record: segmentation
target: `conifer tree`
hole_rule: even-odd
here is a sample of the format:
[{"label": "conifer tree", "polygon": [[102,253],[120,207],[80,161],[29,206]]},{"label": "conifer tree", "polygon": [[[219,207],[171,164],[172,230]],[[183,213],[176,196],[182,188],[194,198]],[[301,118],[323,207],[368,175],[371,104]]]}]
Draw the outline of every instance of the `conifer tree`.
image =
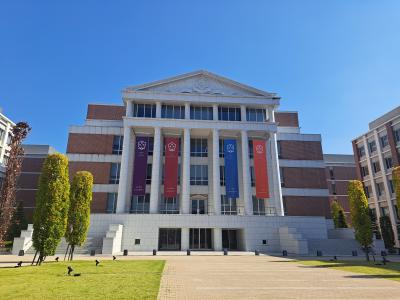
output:
[{"label": "conifer tree", "polygon": [[395,244],[394,238],[394,234],[391,222],[389,216],[381,216],[380,219],[380,226],[382,237],[383,238],[386,249],[391,250],[392,250]]}]

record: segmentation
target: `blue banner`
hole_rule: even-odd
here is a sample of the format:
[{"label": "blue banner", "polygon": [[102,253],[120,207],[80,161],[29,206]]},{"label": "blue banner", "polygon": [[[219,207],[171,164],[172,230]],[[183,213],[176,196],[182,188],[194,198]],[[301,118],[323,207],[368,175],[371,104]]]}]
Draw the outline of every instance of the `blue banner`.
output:
[{"label": "blue banner", "polygon": [[237,157],[237,145],[236,140],[232,139],[225,139],[224,142],[224,147],[225,169],[225,177],[226,193],[226,197],[231,198],[239,198],[238,176]]}]

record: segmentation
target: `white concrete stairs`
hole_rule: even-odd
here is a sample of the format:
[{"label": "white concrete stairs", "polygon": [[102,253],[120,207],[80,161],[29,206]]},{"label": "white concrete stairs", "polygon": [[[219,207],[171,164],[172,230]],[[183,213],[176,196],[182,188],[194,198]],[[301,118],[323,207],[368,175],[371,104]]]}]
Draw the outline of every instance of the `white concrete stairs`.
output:
[{"label": "white concrete stairs", "polygon": [[28,226],[26,230],[22,230],[20,236],[21,237],[18,237],[14,238],[12,252],[13,255],[18,255],[20,251],[20,250],[24,250],[25,252],[32,247],[33,224],[28,224]]},{"label": "white concrete stairs", "polygon": [[119,224],[110,224],[109,227],[108,231],[106,233],[106,237],[103,238],[102,254],[121,254],[122,239],[123,225]]},{"label": "white concrete stairs", "polygon": [[[96,251],[96,253],[100,253],[101,247],[101,239],[89,237],[88,237],[83,245],[79,247],[75,247],[74,254],[77,255],[86,255],[90,254],[91,249]],[[62,238],[61,241],[56,250],[56,254],[59,255],[65,255],[65,254],[68,244],[65,239],[66,238]],[[35,250],[34,247],[29,248],[25,253],[28,254],[35,254]]]},{"label": "white concrete stairs", "polygon": [[286,227],[287,226],[283,227],[280,227],[279,230],[280,244],[282,251],[286,250],[288,254],[305,255],[309,254],[308,253],[308,241],[301,235],[303,234],[298,233],[296,228]]}]

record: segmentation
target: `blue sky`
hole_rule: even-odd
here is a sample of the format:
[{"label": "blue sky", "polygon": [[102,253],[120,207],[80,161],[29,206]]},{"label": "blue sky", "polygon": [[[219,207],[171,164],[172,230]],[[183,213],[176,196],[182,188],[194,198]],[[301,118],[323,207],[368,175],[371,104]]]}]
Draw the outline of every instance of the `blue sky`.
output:
[{"label": "blue sky", "polygon": [[15,121],[27,120],[33,128],[27,142],[52,145],[61,152],[65,151],[69,124],[83,124],[88,103],[121,103],[121,91],[124,87],[156,80],[199,69],[204,69],[260,89],[277,93],[282,97],[280,110],[298,110],[303,133],[322,133],[324,153],[351,153],[351,140],[367,130],[368,122],[400,104],[400,1],[337,0],[333,1],[207,1],[80,1],[0,1],[0,104],[5,114]]}]

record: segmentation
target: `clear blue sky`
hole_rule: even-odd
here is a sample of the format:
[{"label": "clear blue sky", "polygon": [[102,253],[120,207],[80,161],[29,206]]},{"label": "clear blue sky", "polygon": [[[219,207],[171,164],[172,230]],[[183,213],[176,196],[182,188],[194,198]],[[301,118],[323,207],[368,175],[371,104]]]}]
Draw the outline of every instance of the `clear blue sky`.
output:
[{"label": "clear blue sky", "polygon": [[15,121],[27,120],[33,129],[27,142],[53,145],[61,152],[65,151],[69,124],[83,124],[88,103],[122,103],[120,90],[129,85],[134,85],[200,69],[205,69],[266,91],[276,92],[282,97],[280,110],[299,110],[302,131],[306,133],[321,133],[325,153],[352,153],[350,140],[367,130],[368,122],[400,104],[400,1],[337,0],[333,1],[214,1],[100,1],[0,1],[0,102],[5,114]]}]

